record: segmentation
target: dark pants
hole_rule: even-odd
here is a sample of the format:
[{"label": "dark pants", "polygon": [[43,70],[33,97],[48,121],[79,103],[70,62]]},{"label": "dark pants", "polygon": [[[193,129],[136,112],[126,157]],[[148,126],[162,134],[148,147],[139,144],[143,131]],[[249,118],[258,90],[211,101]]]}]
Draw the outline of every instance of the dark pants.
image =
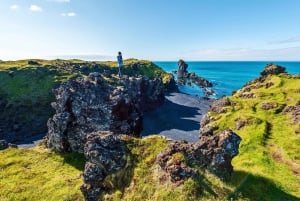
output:
[{"label": "dark pants", "polygon": [[123,70],[123,66],[119,66],[119,71],[118,74],[120,78],[122,75]]}]

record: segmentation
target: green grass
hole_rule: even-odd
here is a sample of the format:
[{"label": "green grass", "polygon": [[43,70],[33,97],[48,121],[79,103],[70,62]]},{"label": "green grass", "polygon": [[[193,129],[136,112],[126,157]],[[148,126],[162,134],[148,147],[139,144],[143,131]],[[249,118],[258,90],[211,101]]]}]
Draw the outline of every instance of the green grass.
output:
[{"label": "green grass", "polygon": [[[151,136],[141,139],[136,139],[134,138],[127,142],[127,147],[133,162],[133,170],[131,182],[125,186],[123,190],[118,190],[104,196],[102,200],[127,201],[160,201],[189,200],[193,201],[198,200],[223,200],[233,189],[227,184],[225,184],[214,175],[199,168],[199,177],[192,179],[193,178],[186,179],[183,185],[177,186],[161,171],[159,166],[155,162],[157,155],[166,148],[169,143],[166,139],[159,136]],[[184,156],[179,153],[175,153],[172,157],[176,160],[184,160]]]},{"label": "green grass", "polygon": [[27,200],[34,201],[56,201],[79,200],[83,200],[83,197],[79,189],[79,188],[82,183],[82,173],[84,166],[84,160],[83,156],[76,154],[65,154],[63,155],[54,153],[42,147],[35,147],[37,148],[25,149],[16,149],[12,148],[0,151],[0,201],[7,201]]},{"label": "green grass", "polygon": [[[60,83],[66,80],[74,78],[81,75],[85,75],[96,70],[102,72],[104,69],[109,70],[113,73],[117,74],[118,70],[117,63],[112,61],[104,62],[94,61],[96,62],[89,62],[78,60],[61,60],[24,60],[0,62],[0,95],[5,97],[12,102],[19,102],[30,99],[31,102],[47,102],[51,96],[51,89],[55,87]],[[161,76],[165,84],[169,82],[172,75],[165,72],[159,67],[150,61],[143,60],[129,59],[124,61],[124,74],[131,76],[144,75],[153,78],[157,76]],[[133,63],[139,63],[138,68],[136,71],[130,68]],[[72,65],[77,65],[84,66],[84,69],[71,68]],[[28,63],[31,61],[37,62],[36,66]],[[100,66],[95,70],[95,65]]]},{"label": "green grass", "polygon": [[[251,92],[254,93],[256,98],[245,99],[239,98],[241,90],[229,99],[236,104],[227,108],[228,112],[225,114],[216,114],[210,113],[218,120],[213,123],[219,125],[219,129],[230,128],[240,135],[242,139],[238,156],[234,158],[233,163],[235,171],[232,180],[236,180],[233,186],[236,190],[230,196],[244,199],[255,200],[300,200],[300,136],[295,134],[296,129],[300,124],[294,125],[291,122],[290,116],[285,114],[279,113],[285,105],[295,105],[300,98],[300,93],[296,92],[300,85],[300,79],[282,74],[282,75],[269,77],[265,82],[274,82],[273,86],[269,88],[262,87],[257,89],[252,89]],[[278,108],[267,110],[260,109],[263,102],[274,102],[278,103]],[[239,118],[245,120],[249,123],[239,131],[235,127],[235,120]]]},{"label": "green grass", "polygon": [[42,75],[36,75],[36,69],[29,69],[23,70],[23,69],[14,72],[12,77],[7,73],[0,73],[1,85],[2,92],[8,97],[11,102],[15,102],[23,100],[34,102],[39,101],[46,102],[49,97],[49,93],[53,87],[55,83],[55,79],[50,75],[40,74]]},{"label": "green grass", "polygon": [[[116,190],[104,196],[103,200],[123,200],[132,201],[149,200],[153,201],[194,200],[251,200],[263,201],[300,200],[300,135],[295,134],[295,130],[300,128],[300,123],[292,124],[291,115],[280,113],[284,107],[295,105],[300,99],[300,78],[282,74],[268,77],[261,88],[252,88],[250,92],[255,94],[254,98],[240,98],[241,90],[229,98],[234,104],[226,107],[227,112],[223,114],[210,113],[216,120],[212,123],[218,126],[219,130],[230,128],[242,137],[238,156],[233,159],[234,172],[231,178],[225,182],[208,172],[198,168],[199,177],[194,179],[187,179],[182,186],[176,186],[165,177],[154,162],[158,153],[164,150],[169,142],[165,139],[158,136],[152,136],[142,139],[132,139],[128,141],[127,146],[132,168],[129,175],[129,182],[124,182],[124,186],[118,185]],[[59,155],[41,147],[31,149],[8,149],[0,152],[0,200],[83,200],[79,187],[82,183],[81,173],[84,165],[82,156],[74,155]],[[77,74],[73,74],[67,69],[61,68],[61,64],[71,62],[84,63],[84,61],[74,60],[70,61],[62,60],[47,61],[43,60],[36,60],[40,65],[28,65],[28,60],[12,62],[0,62],[0,93],[9,97],[9,101],[15,102],[27,100],[28,104],[33,104],[38,100],[46,101],[50,98],[46,93],[56,84]],[[168,74],[164,74],[160,68],[147,61],[137,61],[140,63],[138,71],[150,77],[160,75],[167,80]],[[87,73],[93,64],[101,64],[101,68],[111,69],[114,73],[118,70],[116,62],[95,62],[88,63]],[[135,74],[130,67],[137,59],[124,60],[125,71],[128,75]],[[260,109],[263,103],[277,103],[278,107],[268,110]],[[239,130],[235,126],[237,120],[245,121],[246,125]],[[184,160],[180,153],[172,155],[175,159]],[[271,81],[274,85],[268,88],[264,86]]]}]

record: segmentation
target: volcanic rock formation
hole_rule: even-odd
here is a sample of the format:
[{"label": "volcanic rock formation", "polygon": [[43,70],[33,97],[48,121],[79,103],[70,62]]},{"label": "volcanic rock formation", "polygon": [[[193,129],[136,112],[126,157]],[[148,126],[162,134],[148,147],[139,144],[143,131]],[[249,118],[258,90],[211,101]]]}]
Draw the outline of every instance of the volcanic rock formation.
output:
[{"label": "volcanic rock formation", "polygon": [[106,82],[99,73],[91,73],[86,79],[80,78],[74,80],[70,80],[60,85],[60,87],[54,91],[56,98],[56,102],[52,103],[52,107],[56,110],[56,114],[48,120],[47,146],[58,151],[73,151],[83,153],[83,148],[85,144],[87,134],[96,131],[110,131],[117,134],[126,134],[139,137],[143,127],[142,116],[143,111],[151,110],[162,103],[164,99],[163,86],[161,79],[150,80],[144,77],[126,79],[120,82],[119,86],[113,86]]}]

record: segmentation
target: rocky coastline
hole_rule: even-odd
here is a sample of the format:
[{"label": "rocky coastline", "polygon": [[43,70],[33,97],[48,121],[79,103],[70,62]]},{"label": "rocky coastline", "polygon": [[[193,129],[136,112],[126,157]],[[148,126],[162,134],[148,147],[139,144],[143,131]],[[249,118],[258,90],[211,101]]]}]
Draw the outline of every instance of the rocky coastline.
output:
[{"label": "rocky coastline", "polygon": [[[170,79],[166,85],[161,77],[157,76],[150,78],[146,76],[139,75],[134,72],[135,76],[127,75],[115,81],[110,81],[115,76],[113,72],[106,68],[101,72],[89,72],[89,68],[82,65],[73,65],[71,72],[90,73],[86,75],[77,75],[75,79],[70,79],[62,83],[53,90],[55,101],[50,104],[55,111],[54,115],[47,122],[48,131],[45,139],[47,147],[54,151],[63,153],[70,152],[77,152],[85,155],[86,161],[83,177],[83,183],[81,190],[86,200],[98,200],[105,194],[119,187],[119,180],[130,183],[130,178],[125,177],[133,170],[131,151],[125,148],[130,139],[142,137],[141,133],[143,129],[143,113],[155,110],[165,102],[165,92],[169,90],[176,90],[174,78]],[[233,170],[231,163],[232,158],[238,154],[238,148],[241,138],[232,131],[228,130],[212,136],[203,136],[195,142],[189,143],[182,141],[171,140],[167,148],[158,155],[155,163],[167,178],[178,186],[183,184],[186,179],[199,177],[198,171],[191,164],[208,169],[224,180]],[[1,149],[18,146],[1,140]],[[173,154],[182,155],[188,160],[173,160]],[[200,85],[209,83],[191,74],[190,78],[201,81]],[[34,61],[29,61],[28,65],[40,65]],[[19,128],[16,123],[13,130],[17,131]],[[61,68],[69,68],[62,64]],[[96,65],[92,69],[101,68]],[[7,104],[1,104],[4,108]]]},{"label": "rocky coastline", "polygon": [[[161,79],[155,78],[151,80],[144,77],[139,77],[135,78],[129,77],[124,78],[118,81],[118,86],[113,86],[104,81],[107,75],[102,75],[98,73],[90,73],[88,77],[84,78],[79,78],[63,83],[54,92],[57,100],[51,104],[56,112],[53,117],[48,120],[48,131],[46,139],[47,147],[59,152],[73,152],[84,153],[87,160],[83,175],[84,184],[81,186],[81,190],[86,200],[98,200],[102,196],[118,187],[115,180],[110,179],[117,176],[118,180],[125,180],[128,182],[124,177],[132,171],[130,155],[130,150],[125,151],[126,139],[134,137],[140,138],[143,127],[143,113],[154,109],[165,101],[164,96],[165,89]],[[231,130],[226,130],[214,135],[208,134],[206,136],[202,135],[198,141],[193,143],[188,143],[184,141],[177,141],[171,142],[167,149],[159,154],[156,162],[162,171],[177,185],[183,184],[185,179],[199,177],[197,170],[188,164],[193,164],[209,170],[221,178],[226,179],[232,172],[233,168],[231,164],[232,158],[238,154],[238,148],[241,138]],[[190,158],[186,161],[173,161],[173,154],[182,155],[186,158]]]},{"label": "rocky coastline", "polygon": [[[54,100],[50,106],[55,110],[53,115],[48,119],[47,126],[48,131],[44,142],[46,146],[56,153],[62,154],[67,153],[83,154],[85,158],[85,166],[82,174],[83,182],[80,189],[86,201],[103,200],[108,195],[114,192],[119,192],[123,193],[135,187],[137,180],[134,173],[140,157],[148,147],[155,146],[158,141],[164,145],[152,157],[146,164],[156,176],[159,185],[166,185],[169,181],[174,188],[183,186],[190,181],[203,181],[203,172],[208,172],[223,181],[229,181],[234,171],[232,159],[239,154],[240,145],[242,138],[238,133],[247,127],[255,124],[260,125],[263,121],[259,118],[242,115],[234,118],[234,127],[224,126],[218,122],[225,118],[228,112],[241,109],[239,104],[233,97],[223,97],[215,101],[203,98],[196,101],[187,96],[177,95],[174,77],[166,83],[161,75],[151,77],[137,74],[136,69],[120,79],[115,79],[116,74],[108,68],[100,72],[89,72],[90,68],[79,65],[75,69],[86,69],[86,75],[78,75],[73,79],[69,79],[61,83],[53,90]],[[262,73],[260,77],[248,83],[240,90],[234,92],[233,96],[243,100],[255,99],[262,95],[254,91],[261,89],[269,89],[279,83],[269,78],[273,75],[289,76],[283,67],[272,64],[268,64]],[[254,112],[258,109],[276,114],[287,115],[291,120],[293,126],[297,126],[299,122],[299,101],[292,105],[284,104],[280,102],[265,101],[252,107]],[[261,144],[266,146],[270,133],[271,123],[266,122],[266,131],[263,135]],[[5,140],[0,140],[0,150],[10,148],[17,148],[17,146]],[[148,136],[153,143],[145,147],[142,136],[147,140],[143,133],[143,129],[148,134],[161,135],[156,137]],[[196,139],[187,137],[180,140],[180,135],[186,135],[193,132],[197,135]],[[182,132],[171,129],[177,125],[180,126],[185,123],[185,127],[180,127]],[[175,125],[169,125],[162,120],[175,121]],[[6,108],[7,104],[3,98],[1,107]],[[300,132],[299,128],[294,131],[297,136]],[[168,113],[173,110],[180,113]],[[158,121],[150,121],[154,118]],[[31,63],[32,66],[38,63]],[[101,69],[101,65],[96,67]],[[161,120],[159,116],[164,116]],[[144,114],[152,114],[148,116]]]}]

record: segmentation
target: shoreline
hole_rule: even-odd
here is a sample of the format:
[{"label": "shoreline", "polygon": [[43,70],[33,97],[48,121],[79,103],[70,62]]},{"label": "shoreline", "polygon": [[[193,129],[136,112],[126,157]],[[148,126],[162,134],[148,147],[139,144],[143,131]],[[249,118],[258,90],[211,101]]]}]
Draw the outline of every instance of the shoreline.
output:
[{"label": "shoreline", "polygon": [[158,135],[164,136],[173,140],[184,140],[190,142],[195,142],[199,140],[200,121],[203,115],[207,113],[210,104],[215,100],[202,97],[198,97],[184,93],[180,92],[172,92],[165,95],[165,102],[159,107],[153,111],[144,113],[143,119],[144,123],[144,127],[142,133],[142,138],[153,134]]}]

